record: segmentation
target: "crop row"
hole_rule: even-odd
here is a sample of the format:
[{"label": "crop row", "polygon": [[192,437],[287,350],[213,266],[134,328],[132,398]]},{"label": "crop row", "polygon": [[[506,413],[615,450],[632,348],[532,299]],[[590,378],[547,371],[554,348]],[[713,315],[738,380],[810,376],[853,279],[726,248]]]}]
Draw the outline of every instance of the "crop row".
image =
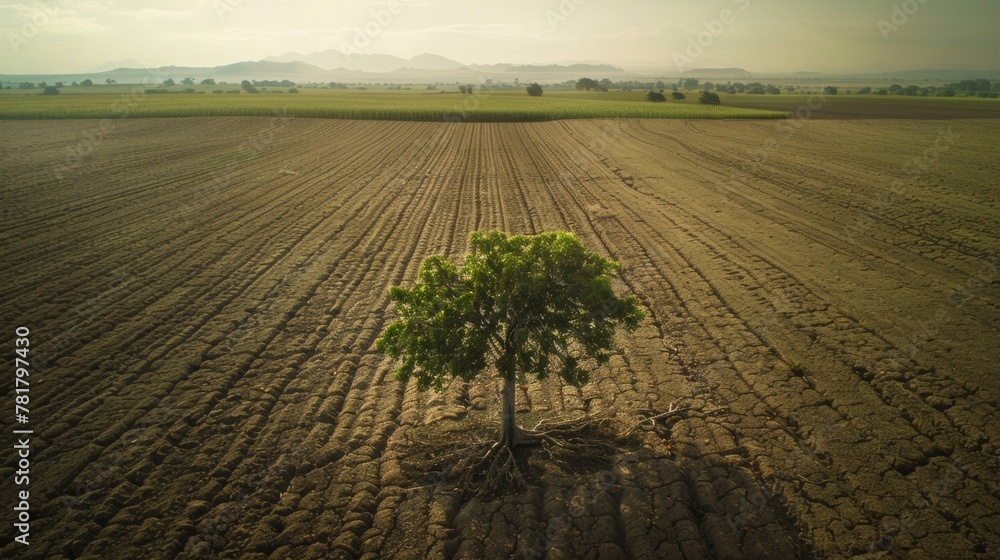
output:
[{"label": "crop row", "polygon": [[373,92],[353,92],[324,95],[148,95],[140,87],[134,92],[123,94],[80,94],[53,96],[29,95],[0,97],[0,119],[67,119],[90,118],[243,116],[273,116],[277,114],[295,117],[377,120],[481,122],[547,121],[561,119],[610,118],[656,118],[745,119],[782,118],[788,115],[784,112],[686,103],[654,103],[643,101],[624,101],[616,99],[550,97],[534,98],[506,95],[478,94],[474,95],[388,94]]}]

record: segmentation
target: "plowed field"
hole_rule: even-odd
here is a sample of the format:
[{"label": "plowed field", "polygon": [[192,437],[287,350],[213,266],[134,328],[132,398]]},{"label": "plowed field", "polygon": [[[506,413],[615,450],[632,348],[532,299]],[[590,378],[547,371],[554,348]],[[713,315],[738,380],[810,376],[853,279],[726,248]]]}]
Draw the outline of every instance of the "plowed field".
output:
[{"label": "plowed field", "polygon": [[[561,121],[541,123],[429,123],[260,118],[112,120],[103,132],[98,121],[0,122],[0,153],[3,357],[12,364],[15,326],[31,329],[31,546],[13,543],[14,453],[6,443],[3,464],[3,558],[191,559],[196,558],[809,558],[1000,558],[1000,275],[1000,128],[991,121],[823,121],[795,123],[712,121]],[[622,285],[640,296],[648,317],[636,333],[621,337],[621,352],[580,390],[551,379],[519,389],[518,406],[525,418],[565,418],[583,412],[612,412],[635,420],[683,407],[643,433],[643,446],[572,476],[548,469],[526,489],[497,497],[464,497],[441,475],[415,480],[400,465],[412,431],[497,415],[499,382],[489,376],[432,394],[399,384],[372,343],[389,320],[387,287],[411,281],[425,255],[461,256],[469,231],[493,228],[519,233],[568,228],[591,249],[623,262]],[[2,431],[13,430],[13,374],[4,376]]]}]

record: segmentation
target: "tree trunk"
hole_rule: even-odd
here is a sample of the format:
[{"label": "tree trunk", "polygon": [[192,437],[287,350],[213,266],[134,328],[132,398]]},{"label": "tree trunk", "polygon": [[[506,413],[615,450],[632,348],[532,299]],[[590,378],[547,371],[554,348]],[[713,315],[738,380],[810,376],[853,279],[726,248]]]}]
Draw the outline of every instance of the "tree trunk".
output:
[{"label": "tree trunk", "polygon": [[502,424],[501,443],[510,450],[520,443],[520,431],[515,422],[515,382],[514,375],[510,374],[505,377],[502,393],[502,403],[501,420]]}]

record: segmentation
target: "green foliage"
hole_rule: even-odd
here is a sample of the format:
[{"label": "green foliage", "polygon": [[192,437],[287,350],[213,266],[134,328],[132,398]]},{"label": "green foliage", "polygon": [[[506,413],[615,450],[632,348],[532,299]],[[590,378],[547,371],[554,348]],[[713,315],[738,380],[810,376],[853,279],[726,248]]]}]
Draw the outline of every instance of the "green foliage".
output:
[{"label": "green foliage", "polygon": [[949,87],[958,91],[965,92],[971,95],[975,95],[982,92],[989,92],[992,90],[997,90],[997,84],[992,83],[990,79],[972,79],[968,80],[963,80],[957,83],[949,84]]},{"label": "green foliage", "polygon": [[167,78],[162,84],[164,86],[170,87],[175,85],[175,81],[171,78]]},{"label": "green foliage", "polygon": [[593,79],[584,77],[580,79],[576,82],[575,87],[578,90],[584,90],[588,91],[595,90],[600,90],[602,86],[599,82]]},{"label": "green foliage", "polygon": [[85,79],[79,83],[81,84],[79,85],[87,87],[91,87],[94,85],[92,80],[90,79]]},{"label": "green foliage", "polygon": [[653,91],[647,92],[647,100],[654,102],[663,102],[667,100],[664,94],[659,92]]},{"label": "green foliage", "polygon": [[672,98],[675,100],[682,100],[686,99],[686,95],[684,93],[677,91],[673,91],[672,94]]},{"label": "green foliage", "polygon": [[248,93],[259,93],[259,90],[248,80],[243,80],[241,84],[242,88]]},{"label": "green foliage", "polygon": [[543,90],[542,86],[535,82],[526,87],[526,90],[529,96],[535,97],[539,97],[543,95]]},{"label": "green foliage", "polygon": [[441,389],[448,378],[455,377],[469,381],[492,364],[503,379],[544,378],[553,372],[570,385],[580,386],[589,380],[589,372],[580,366],[582,360],[590,358],[600,365],[608,363],[616,327],[620,324],[630,331],[637,328],[644,315],[635,296],[617,297],[612,288],[612,278],[619,272],[620,264],[587,251],[576,237],[567,232],[549,232],[530,236],[491,231],[470,234],[471,251],[460,268],[439,256],[430,256],[423,262],[413,288],[392,287],[389,292],[399,319],[388,326],[376,343],[380,350],[402,361],[395,374],[400,381],[416,378],[418,390]]},{"label": "green foliage", "polygon": [[714,105],[720,105],[721,101],[717,93],[712,92],[708,91],[703,91],[699,97],[699,102],[703,104]]},{"label": "green foliage", "polygon": [[[246,95],[185,95],[183,87],[164,88],[145,86],[178,94],[151,96],[129,110],[128,118],[169,117],[239,116],[274,117],[276,110],[290,117],[415,121],[514,122],[549,121],[562,119],[617,118],[667,118],[734,119],[785,118],[789,114],[782,111],[680,103],[649,103],[646,98],[647,91],[598,93],[594,92],[562,91],[546,88],[542,97],[529,97],[522,88],[486,92],[476,97],[475,103],[467,103],[457,95],[428,95],[422,90],[406,91],[321,89],[298,87],[300,94],[283,96],[279,104],[272,93]],[[79,88],[75,91],[63,90],[60,96],[30,96],[0,95],[0,119],[38,119],[105,118],[114,102],[133,86],[105,86],[99,92],[88,93],[99,88]],[[240,87],[238,83],[227,87],[227,94]],[[203,87],[201,91],[212,92],[217,87]]]},{"label": "green foliage", "polygon": [[803,376],[805,373],[805,369],[800,362],[793,362],[790,366],[791,373],[796,376]]},{"label": "green foliage", "polygon": [[45,95],[57,95],[61,92],[60,91],[57,87],[53,86],[48,86],[44,88],[43,93]]}]

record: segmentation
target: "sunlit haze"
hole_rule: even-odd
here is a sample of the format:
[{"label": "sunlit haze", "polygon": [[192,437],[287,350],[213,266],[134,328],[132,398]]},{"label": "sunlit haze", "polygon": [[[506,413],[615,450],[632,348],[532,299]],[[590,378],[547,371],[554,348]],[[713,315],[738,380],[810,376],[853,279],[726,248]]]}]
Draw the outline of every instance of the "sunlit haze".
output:
[{"label": "sunlit haze", "polygon": [[84,0],[35,1],[0,5],[3,40],[0,73],[33,73],[86,72],[119,62],[124,66],[213,66],[295,52],[308,53],[330,49],[411,57],[423,53],[437,54],[466,64],[602,62],[639,72],[657,68],[740,67],[759,72],[872,72],[935,68],[996,70],[1000,37],[995,28],[1000,19],[1000,3],[995,0],[716,0],[710,1],[506,0],[502,1],[430,0],[353,2],[309,0],[177,0],[172,2]]}]

